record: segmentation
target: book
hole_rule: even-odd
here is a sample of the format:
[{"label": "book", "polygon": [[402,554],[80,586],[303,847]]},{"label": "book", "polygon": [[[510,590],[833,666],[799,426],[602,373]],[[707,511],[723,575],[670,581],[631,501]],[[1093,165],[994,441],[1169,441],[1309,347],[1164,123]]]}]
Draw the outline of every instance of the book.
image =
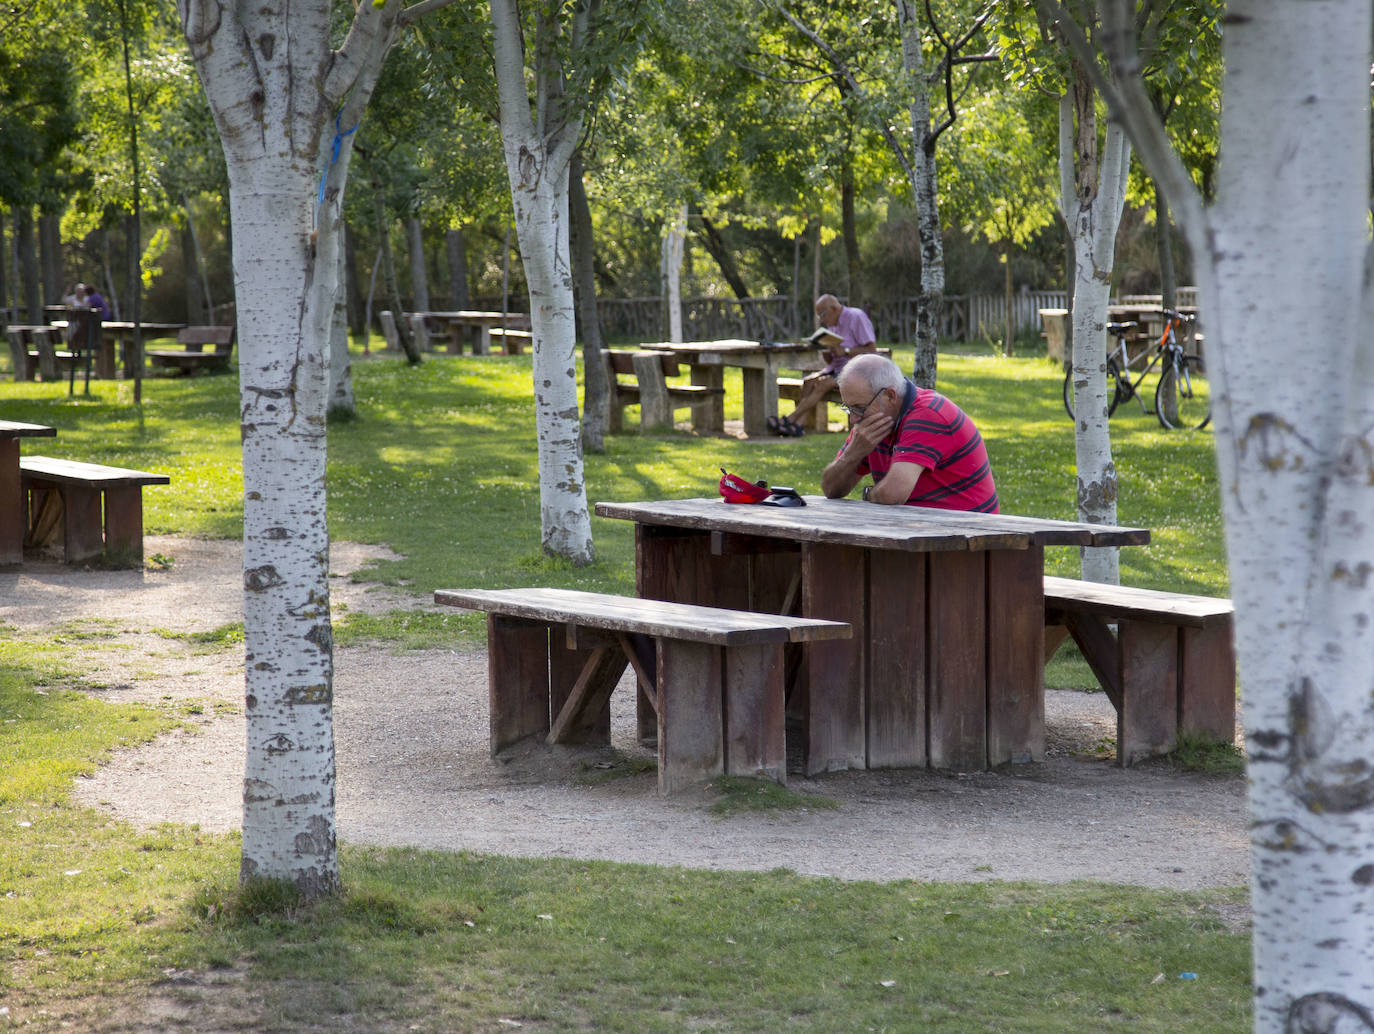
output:
[{"label": "book", "polygon": [[808,342],[814,346],[824,348],[831,348],[840,345],[843,339],[828,328],[820,327],[807,338]]}]

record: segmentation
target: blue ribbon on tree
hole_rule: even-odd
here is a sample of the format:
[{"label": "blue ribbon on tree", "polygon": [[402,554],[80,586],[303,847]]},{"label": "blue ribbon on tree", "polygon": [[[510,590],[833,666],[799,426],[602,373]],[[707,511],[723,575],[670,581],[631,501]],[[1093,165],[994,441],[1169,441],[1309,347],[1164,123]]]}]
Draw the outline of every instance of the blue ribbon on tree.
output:
[{"label": "blue ribbon on tree", "polygon": [[335,116],[335,130],[331,146],[331,158],[329,163],[322,172],[321,180],[318,197],[318,203],[323,204],[325,196],[327,176],[330,167],[338,162],[344,138],[355,132],[358,127],[357,123],[347,131],[341,130],[339,113]]}]

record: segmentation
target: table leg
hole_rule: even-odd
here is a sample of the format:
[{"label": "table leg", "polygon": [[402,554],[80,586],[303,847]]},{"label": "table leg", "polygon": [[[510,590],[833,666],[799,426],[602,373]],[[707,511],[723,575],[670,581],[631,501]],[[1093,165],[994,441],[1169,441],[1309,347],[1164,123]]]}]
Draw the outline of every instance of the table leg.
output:
[{"label": "table leg", "polygon": [[867,731],[868,767],[924,767],[927,763],[927,697],[926,586],[927,554],[886,552],[869,557],[869,676],[867,682]]},{"label": "table leg", "polygon": [[491,351],[491,339],[489,329],[484,323],[475,329],[474,354],[484,356],[490,355]]},{"label": "table leg", "polygon": [[[724,431],[724,396],[723,391],[692,407],[692,418],[694,429],[700,433],[718,433]],[[722,366],[693,364],[690,368],[691,384],[696,385],[724,389],[724,370]]]},{"label": "table leg", "polygon": [[26,501],[19,466],[19,440],[11,438],[0,439],[0,565],[11,565],[23,563],[23,542],[27,525],[26,512]]},{"label": "table leg", "polygon": [[934,552],[928,555],[927,607],[929,764],[935,768],[963,771],[985,770],[987,764],[986,583],[986,556],[984,552]]},{"label": "table leg", "polygon": [[768,435],[767,421],[770,416],[776,417],[778,413],[777,365],[768,362],[763,369],[745,367],[741,369],[742,379],[744,433],[752,437]]},{"label": "table leg", "polygon": [[987,626],[987,762],[990,768],[1009,762],[1018,763],[1044,760],[1044,648],[1043,547],[1033,546],[1023,550],[996,550],[988,553]]},{"label": "table leg", "polygon": [[808,674],[804,716],[805,731],[804,762],[806,774],[867,766],[864,714],[868,633],[865,585],[868,578],[866,552],[861,548],[820,543],[803,543],[802,550],[803,613],[809,617],[849,622],[853,629],[853,638],[818,641],[808,644]]},{"label": "table leg", "polygon": [[118,342],[116,337],[112,335],[108,336],[102,333],[96,347],[95,368],[95,376],[101,379],[113,380],[116,375],[116,355],[118,348]]}]

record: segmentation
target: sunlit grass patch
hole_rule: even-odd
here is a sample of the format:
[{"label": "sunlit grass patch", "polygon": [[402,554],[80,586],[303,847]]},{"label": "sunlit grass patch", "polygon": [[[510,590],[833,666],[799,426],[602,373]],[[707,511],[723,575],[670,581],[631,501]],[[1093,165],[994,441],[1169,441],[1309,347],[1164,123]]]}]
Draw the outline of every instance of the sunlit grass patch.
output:
[{"label": "sunlit grass patch", "polygon": [[379,614],[349,611],[333,623],[335,645],[355,646],[370,642],[386,642],[397,651],[443,648],[464,652],[485,647],[486,626],[484,614],[455,609],[451,612],[393,609]]},{"label": "sunlit grass patch", "polygon": [[721,776],[712,781],[709,788],[718,796],[708,807],[708,811],[719,817],[730,817],[745,812],[832,810],[841,807],[836,800],[818,795],[799,793],[770,779],[738,776]]}]

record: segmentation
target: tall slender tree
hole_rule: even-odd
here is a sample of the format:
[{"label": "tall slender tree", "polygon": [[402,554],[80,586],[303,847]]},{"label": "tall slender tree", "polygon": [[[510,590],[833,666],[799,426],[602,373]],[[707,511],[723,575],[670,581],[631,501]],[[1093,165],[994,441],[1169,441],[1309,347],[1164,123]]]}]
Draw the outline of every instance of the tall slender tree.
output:
[{"label": "tall slender tree", "polygon": [[178,0],[182,25],[224,144],[235,244],[244,492],[244,594],[247,739],[241,874],[289,880],[310,897],[338,888],[332,721],[332,652],[328,576],[329,539],[325,504],[326,414],[330,328],[335,316],[345,177],[344,149],[370,94],[397,25],[399,0],[359,5],[341,46],[331,46],[331,0],[225,5],[209,0]]},{"label": "tall slender tree", "polygon": [[[1374,532],[1366,517],[1374,510],[1374,353],[1368,331],[1374,312],[1374,255],[1368,230],[1371,171],[1369,76],[1374,15],[1367,0],[1331,0],[1322,4],[1232,0],[1225,16],[1221,146],[1215,201],[1208,205],[1170,144],[1141,81],[1132,3],[1103,0],[1104,41],[1115,75],[1098,79],[1188,235],[1206,323],[1206,350],[1236,626],[1250,787],[1255,1030],[1264,1034],[1374,1031],[1374,915],[1368,906],[1374,879],[1374,705],[1369,664],[1374,645]],[[1306,347],[1295,362],[1290,337],[1273,331],[1303,312]],[[1077,52],[1092,58],[1090,40],[1070,31]]]}]

